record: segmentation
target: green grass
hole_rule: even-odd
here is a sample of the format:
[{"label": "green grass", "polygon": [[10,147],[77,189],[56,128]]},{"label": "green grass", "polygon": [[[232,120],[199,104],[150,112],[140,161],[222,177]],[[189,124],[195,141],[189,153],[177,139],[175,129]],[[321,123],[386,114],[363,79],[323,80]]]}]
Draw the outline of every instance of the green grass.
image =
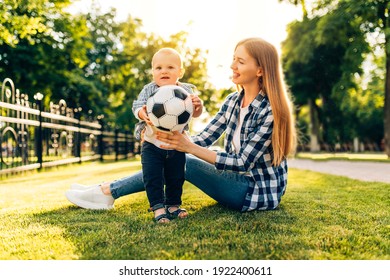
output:
[{"label": "green grass", "polygon": [[361,259],[390,260],[390,185],[383,183],[368,183],[341,177],[291,169],[288,189],[278,210],[262,212],[240,213],[224,208],[187,182],[184,189],[183,206],[191,213],[187,220],[177,220],[168,225],[157,225],[152,222],[152,214],[147,212],[148,203],[144,192],[117,199],[114,209],[109,211],[85,210],[75,207],[66,200],[64,193],[73,181],[88,184],[122,177],[140,169],[139,161],[122,161],[115,163],[86,163],[53,169],[45,172],[14,176],[0,180],[0,260],[51,259],[69,260],[74,259],[86,259],[90,260],[107,259],[113,260],[124,259],[166,259],[206,260],[221,259],[265,259],[269,260],[310,259]]},{"label": "green grass", "polygon": [[327,152],[311,153],[301,152],[296,155],[296,158],[306,159],[319,160],[338,160],[361,161],[365,161],[386,162],[390,162],[390,158],[384,153],[325,153]]}]

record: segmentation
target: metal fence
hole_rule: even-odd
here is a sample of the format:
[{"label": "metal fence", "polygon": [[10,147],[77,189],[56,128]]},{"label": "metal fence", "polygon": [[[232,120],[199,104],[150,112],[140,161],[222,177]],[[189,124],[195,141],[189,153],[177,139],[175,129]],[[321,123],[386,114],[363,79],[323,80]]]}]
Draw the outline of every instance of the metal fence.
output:
[{"label": "metal fence", "polygon": [[51,102],[47,112],[43,107],[42,99],[43,95],[39,93],[35,94],[34,101],[30,101],[27,94],[20,93],[20,89],[16,89],[12,80],[7,77],[3,82],[1,88],[0,110],[1,112],[0,123],[1,158],[0,175],[66,164],[93,160],[118,159],[131,157],[139,152],[139,143],[135,141],[131,133],[123,132],[104,126],[102,116],[86,120],[81,120],[78,109],[68,108],[65,100],[60,100],[58,104]]}]

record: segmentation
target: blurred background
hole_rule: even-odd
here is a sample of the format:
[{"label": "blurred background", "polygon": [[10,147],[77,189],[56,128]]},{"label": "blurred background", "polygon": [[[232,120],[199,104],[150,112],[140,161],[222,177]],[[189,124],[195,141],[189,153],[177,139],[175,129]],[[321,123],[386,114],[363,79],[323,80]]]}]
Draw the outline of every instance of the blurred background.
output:
[{"label": "blurred background", "polygon": [[[216,113],[222,100],[235,89],[230,80],[230,64],[236,42],[246,37],[261,37],[274,44],[279,49],[286,82],[295,104],[295,115],[300,136],[299,150],[314,152],[376,152],[390,155],[390,80],[389,1],[381,0],[268,0],[264,1],[248,0],[181,1],[175,0],[114,0],[108,1],[78,0],[0,0],[0,80],[9,78],[31,103],[36,99],[39,91],[43,108],[49,108],[51,104],[65,100],[67,108],[76,108],[78,119],[83,120],[100,117],[106,127],[132,132],[136,120],[131,111],[132,103],[146,83],[151,81],[150,65],[152,53],[164,46],[176,48],[183,54],[186,71],[182,80],[196,85],[207,111],[202,119],[191,126],[194,133],[202,128],[210,116]],[[10,86],[3,83],[1,104],[14,102],[5,89]],[[2,135],[11,135],[5,132],[8,111],[0,106],[2,113]]]}]

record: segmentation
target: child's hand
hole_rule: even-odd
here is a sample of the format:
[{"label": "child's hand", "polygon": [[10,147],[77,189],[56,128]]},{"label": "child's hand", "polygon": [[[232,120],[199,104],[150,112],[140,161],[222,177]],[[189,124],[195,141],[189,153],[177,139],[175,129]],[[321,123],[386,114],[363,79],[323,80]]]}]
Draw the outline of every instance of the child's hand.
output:
[{"label": "child's hand", "polygon": [[148,116],[146,108],[146,105],[144,105],[138,113],[139,118],[144,121],[149,125],[153,125]]},{"label": "child's hand", "polygon": [[191,97],[193,105],[194,110],[193,115],[193,117],[198,117],[200,116],[202,112],[203,106],[201,99],[197,96],[199,95],[192,94]]}]

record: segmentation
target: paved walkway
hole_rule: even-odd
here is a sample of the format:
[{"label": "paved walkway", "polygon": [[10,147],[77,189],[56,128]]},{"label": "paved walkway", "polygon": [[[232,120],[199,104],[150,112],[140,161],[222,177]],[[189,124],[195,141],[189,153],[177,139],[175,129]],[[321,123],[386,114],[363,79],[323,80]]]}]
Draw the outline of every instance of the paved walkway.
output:
[{"label": "paved walkway", "polygon": [[366,162],[333,160],[321,161],[317,161],[306,159],[289,159],[289,167],[313,171],[330,174],[343,176],[364,181],[374,181],[381,182],[390,183],[390,163],[374,162]]}]

